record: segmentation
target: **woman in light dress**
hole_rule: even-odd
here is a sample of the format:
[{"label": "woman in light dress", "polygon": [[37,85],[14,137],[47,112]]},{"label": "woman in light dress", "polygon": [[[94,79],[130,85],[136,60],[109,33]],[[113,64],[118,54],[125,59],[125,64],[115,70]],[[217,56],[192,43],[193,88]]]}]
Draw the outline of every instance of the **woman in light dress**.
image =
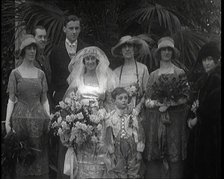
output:
[{"label": "woman in light dress", "polygon": [[[109,62],[107,57],[103,51],[97,47],[91,46],[92,47],[87,47],[79,51],[76,55],[71,61],[68,67],[71,73],[67,80],[69,84],[69,88],[67,90],[65,94],[64,99],[70,95],[70,93],[74,91],[79,93],[83,99],[88,100],[97,99],[101,107],[102,107],[109,111],[113,108],[110,98],[110,93],[115,87],[115,79],[114,75],[112,71],[109,67]],[[107,174],[110,167],[110,162],[107,156],[107,152],[106,147],[102,146],[97,146],[97,151],[94,150],[94,146],[91,144],[87,144],[81,148],[76,151],[78,169],[76,177],[79,178],[104,178],[111,177]],[[102,139],[101,144],[103,144],[104,134],[104,128],[103,126],[102,133]],[[102,125],[104,126],[104,120]]]}]

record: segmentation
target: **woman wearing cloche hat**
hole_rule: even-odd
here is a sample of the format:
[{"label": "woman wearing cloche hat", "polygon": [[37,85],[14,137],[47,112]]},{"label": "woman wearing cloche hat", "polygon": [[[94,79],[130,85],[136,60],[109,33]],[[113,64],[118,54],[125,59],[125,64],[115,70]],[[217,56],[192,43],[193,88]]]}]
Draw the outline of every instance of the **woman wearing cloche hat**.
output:
[{"label": "woman wearing cloche hat", "polygon": [[209,42],[204,45],[200,50],[198,54],[198,63],[201,63],[206,73],[198,80],[198,85],[200,82],[200,87],[198,94],[198,99],[194,102],[192,106],[192,110],[196,112],[196,117],[188,121],[189,127],[194,129],[194,143],[192,156],[194,156],[191,165],[194,166],[194,172],[198,178],[221,178],[221,71],[220,56],[220,52],[217,46],[216,42]]},{"label": "woman wearing cloche hat", "polygon": [[18,138],[25,136],[28,140],[32,151],[32,158],[33,159],[29,158],[30,163],[27,164],[17,159],[16,168],[16,178],[27,179],[37,178],[48,179],[48,171],[49,169],[48,160],[47,143],[48,139],[47,132],[48,134],[49,110],[49,106],[47,96],[47,89],[48,89],[45,75],[43,71],[35,67],[33,63],[36,57],[37,51],[37,46],[36,41],[32,35],[28,34],[23,37],[20,47],[20,55],[23,60],[22,64],[11,72],[9,79],[7,91],[9,94],[9,98],[7,107],[6,122],[6,128],[7,134],[14,131]]},{"label": "woman wearing cloche hat", "polygon": [[189,88],[186,77],[185,72],[181,69],[177,67],[172,63],[172,59],[178,58],[179,54],[178,50],[174,47],[174,40],[170,37],[163,37],[158,42],[158,47],[155,51],[156,60],[158,60],[160,64],[159,68],[151,73],[147,85],[145,106],[147,107],[146,114],[145,136],[147,136],[145,145],[144,158],[146,162],[146,169],[145,178],[182,178],[182,174],[183,162],[186,157],[186,145],[187,137],[186,133],[187,129],[186,127],[187,113],[189,108],[186,104],[189,96]]}]

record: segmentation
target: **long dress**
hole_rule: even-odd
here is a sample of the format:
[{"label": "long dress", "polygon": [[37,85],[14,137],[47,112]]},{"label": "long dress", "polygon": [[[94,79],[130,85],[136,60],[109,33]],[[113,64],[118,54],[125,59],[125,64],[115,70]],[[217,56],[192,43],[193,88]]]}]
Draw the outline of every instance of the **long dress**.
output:
[{"label": "long dress", "polygon": [[[146,162],[146,166],[147,168],[145,176],[147,178],[182,178],[183,162],[186,158],[187,153],[187,127],[186,123],[189,107],[185,104],[175,106],[170,106],[167,110],[170,120],[170,124],[166,124],[163,120],[162,115],[158,107],[151,108],[147,108],[146,113],[146,122],[144,126],[146,139],[145,149],[143,157]],[[147,85],[147,89],[146,96],[151,99],[152,93],[152,87],[154,82],[158,82],[160,74],[159,73],[159,68],[150,74],[149,80]],[[176,76],[185,74],[183,70],[175,66],[172,75]],[[190,95],[187,92],[185,95],[186,96]]]},{"label": "long dress", "polygon": [[[78,164],[78,171],[76,177],[77,179],[96,178],[110,178],[107,168],[110,163],[109,159],[107,156],[107,151],[99,145],[95,145],[88,143],[75,151],[76,153],[77,160]],[[85,85],[82,79],[77,89],[77,91],[81,96],[84,99],[97,99],[104,100],[106,90],[104,89],[100,89],[99,86],[95,86]],[[105,122],[102,123],[103,128],[102,131],[102,135],[106,134],[103,132],[105,128]],[[66,92],[65,97],[70,94],[70,92],[75,89],[71,89]],[[102,140],[101,143],[103,142],[104,136],[102,136]],[[66,147],[64,147],[65,152],[66,151]]]},{"label": "long dress", "polygon": [[46,94],[48,88],[44,72],[38,69],[38,78],[23,78],[20,73],[16,67],[11,73],[9,79],[8,87],[7,91],[9,92],[9,98],[13,101],[17,100],[14,106],[13,112],[11,117],[12,127],[15,131],[18,137],[22,137],[26,135],[33,148],[40,150],[40,152],[35,150],[35,161],[29,166],[23,166],[19,163],[16,164],[16,172],[17,178],[30,178],[28,179],[37,178],[48,179],[49,166],[48,161],[48,153],[47,149],[48,143],[48,127],[49,117],[42,105],[41,102],[44,93]]},{"label": "long dress", "polygon": [[203,78],[204,84],[200,86],[199,95],[198,94],[199,100],[199,108],[197,109],[197,113],[198,123],[193,129],[194,134],[193,153],[191,153],[193,159],[191,164],[194,168],[194,173],[196,173],[198,178],[221,178],[221,67],[222,66],[218,65]]}]

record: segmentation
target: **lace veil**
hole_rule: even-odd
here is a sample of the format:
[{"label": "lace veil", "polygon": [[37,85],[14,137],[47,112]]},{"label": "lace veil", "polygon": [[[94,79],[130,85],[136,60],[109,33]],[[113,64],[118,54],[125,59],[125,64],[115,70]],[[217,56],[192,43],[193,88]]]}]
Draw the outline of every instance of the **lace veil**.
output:
[{"label": "lace veil", "polygon": [[71,90],[75,88],[80,86],[83,82],[83,78],[85,71],[85,66],[83,62],[83,61],[86,56],[93,55],[99,60],[99,62],[96,68],[96,75],[99,83],[99,87],[101,91],[105,92],[106,90],[110,91],[114,89],[116,84],[115,79],[116,79],[114,74],[110,68],[109,67],[110,62],[109,61],[105,53],[99,48],[95,46],[91,46],[83,49],[79,51],[78,52],[72,59],[68,67],[69,72],[70,70],[70,74],[67,80],[69,86],[66,93]]}]

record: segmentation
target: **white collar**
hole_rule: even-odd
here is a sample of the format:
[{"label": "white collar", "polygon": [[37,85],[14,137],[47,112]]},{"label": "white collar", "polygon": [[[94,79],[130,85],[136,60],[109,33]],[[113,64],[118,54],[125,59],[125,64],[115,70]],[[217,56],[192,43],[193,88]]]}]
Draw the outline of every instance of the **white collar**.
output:
[{"label": "white collar", "polygon": [[72,43],[66,38],[66,41],[65,41],[69,46],[74,45],[78,44],[77,43],[77,39],[76,41]]}]

